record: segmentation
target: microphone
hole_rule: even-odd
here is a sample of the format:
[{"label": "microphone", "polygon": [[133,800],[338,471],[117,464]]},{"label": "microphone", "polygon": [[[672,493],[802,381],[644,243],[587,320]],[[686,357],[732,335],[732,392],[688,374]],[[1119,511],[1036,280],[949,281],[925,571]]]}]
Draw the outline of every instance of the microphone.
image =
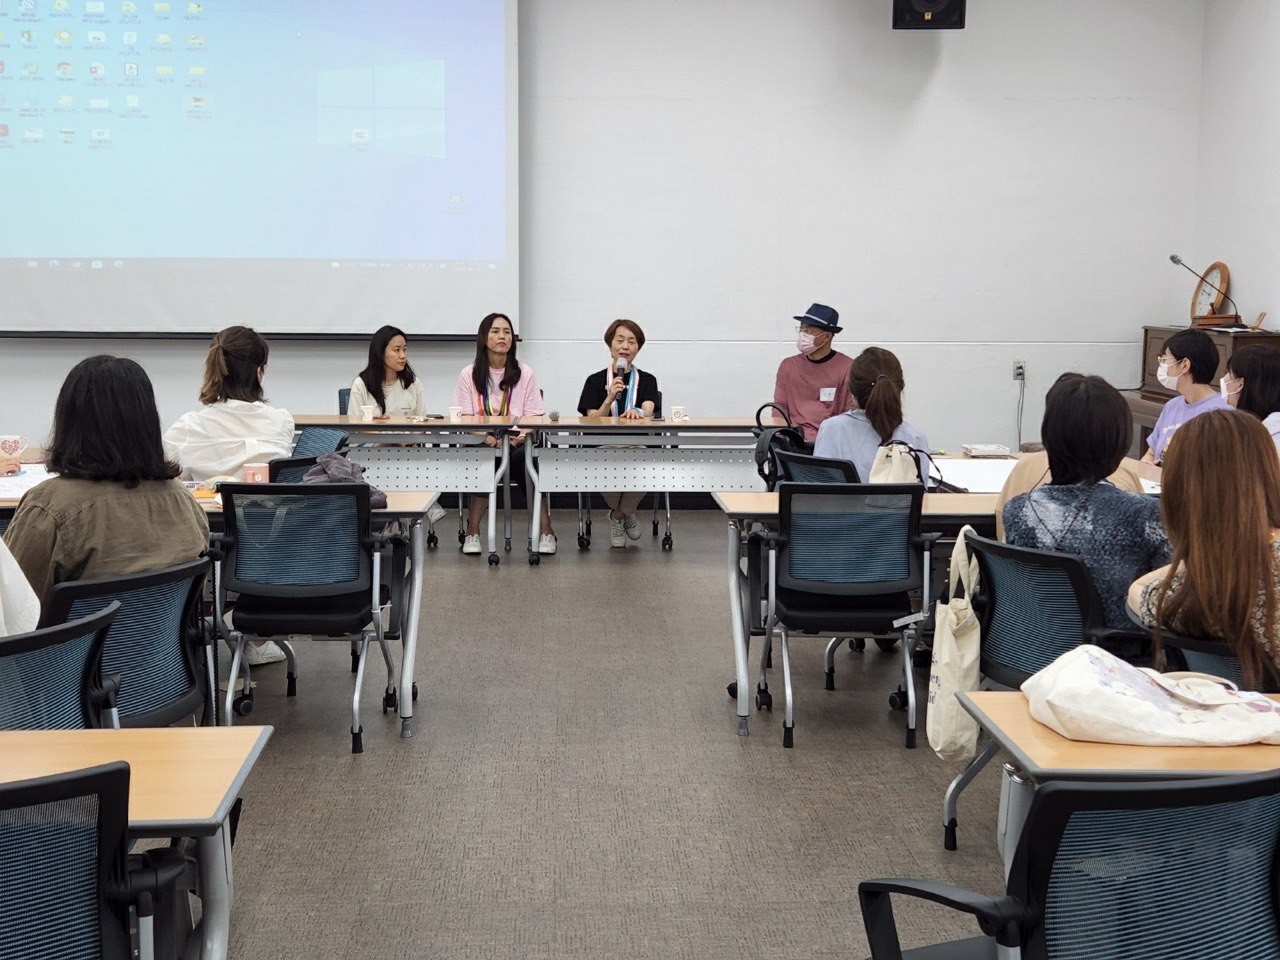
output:
[{"label": "microphone", "polygon": [[626,358],[622,356],[620,356],[615,359],[614,368],[614,377],[622,378],[626,376],[628,366]]},{"label": "microphone", "polygon": [[1224,298],[1232,306],[1234,313],[1238,316],[1240,312],[1238,307],[1229,295],[1225,291],[1211,282],[1184,262],[1180,256],[1175,253],[1170,255],[1169,259],[1173,263],[1181,266],[1189,272],[1196,276],[1207,285],[1217,292],[1222,293]]}]

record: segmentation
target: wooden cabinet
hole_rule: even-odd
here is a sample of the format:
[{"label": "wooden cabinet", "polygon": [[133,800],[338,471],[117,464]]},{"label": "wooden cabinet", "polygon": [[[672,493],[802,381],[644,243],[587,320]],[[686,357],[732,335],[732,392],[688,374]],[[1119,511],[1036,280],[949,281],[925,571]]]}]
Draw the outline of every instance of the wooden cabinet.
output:
[{"label": "wooden cabinet", "polygon": [[[1131,411],[1138,436],[1140,452],[1145,452],[1145,440],[1153,428],[1163,406],[1176,393],[1162,386],[1157,379],[1158,360],[1169,337],[1187,328],[1172,326],[1144,326],[1143,331],[1142,366],[1139,390],[1122,392]],[[1203,330],[1214,341],[1219,353],[1219,366],[1212,382],[1216,389],[1228,358],[1237,350],[1247,345],[1260,345],[1280,350],[1280,331],[1250,332],[1246,330],[1221,331]]]}]

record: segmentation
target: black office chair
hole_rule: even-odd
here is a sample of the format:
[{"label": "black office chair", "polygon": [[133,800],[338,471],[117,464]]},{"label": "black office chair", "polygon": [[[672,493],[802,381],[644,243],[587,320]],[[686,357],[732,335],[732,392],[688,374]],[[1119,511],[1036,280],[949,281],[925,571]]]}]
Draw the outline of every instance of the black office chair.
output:
[{"label": "black office chair", "polygon": [[338,389],[338,414],[344,416],[348,414],[351,390],[353,388],[347,387]]},{"label": "black office chair", "polygon": [[0,785],[0,889],[6,890],[4,920],[0,925],[0,957],[123,960],[132,958],[129,909],[135,909],[138,920],[139,958],[153,960],[157,953],[155,914],[157,905],[175,903],[177,881],[186,873],[187,865],[178,850],[162,849],[127,857],[127,835],[130,769],[127,763],[119,762]]},{"label": "black office chair", "polygon": [[337,452],[346,448],[348,441],[348,434],[340,429],[317,427],[307,427],[302,429],[295,443],[291,457],[296,458],[316,456],[327,453]]},{"label": "black office chair", "polygon": [[[931,547],[941,535],[920,533],[923,486],[918,484],[803,484],[784,482],[778,485],[779,531],[752,533],[751,541],[766,544],[769,550],[769,606],[773,616],[765,635],[780,631],[786,701],[783,746],[792,747],[794,726],[789,651],[790,633],[836,635],[827,648],[827,689],[834,689],[833,652],[845,636],[852,634],[882,635],[896,630],[902,638],[902,681],[889,702],[894,708],[907,710],[906,747],[915,748],[916,704],[912,659],[920,622],[927,616],[914,610],[910,592],[922,589],[926,599],[930,594]],[[772,707],[766,679],[761,678],[756,695],[757,709]]]},{"label": "black office chair", "polygon": [[[982,676],[995,684],[1016,689],[1032,675],[1082,643],[1109,645],[1128,643],[1145,646],[1149,637],[1144,629],[1107,627],[1103,607],[1085,562],[1078,556],[1016,546],[970,534],[966,542],[978,559],[979,588],[970,601],[979,620],[981,639],[979,669]],[[993,741],[985,746],[952,782],[944,797],[944,846],[955,851],[958,795],[999,751]]]},{"label": "black office chair", "polygon": [[299,484],[304,482],[305,473],[318,462],[319,456],[286,457],[268,461],[268,475],[270,483],[284,483]]},{"label": "black office chair", "polygon": [[844,459],[823,458],[805,454],[774,449],[773,453],[777,475],[782,482],[815,483],[834,483],[857,484],[862,482],[853,463]]},{"label": "black office chair", "polygon": [[74,621],[0,639],[0,730],[78,729],[120,726],[115,705],[120,686],[119,677],[102,677],[101,669],[104,640],[121,604],[115,601],[102,604],[96,613]]},{"label": "black office chair", "polygon": [[[1100,783],[1053,782],[1037,788],[1009,868],[1003,896],[989,897],[940,882],[909,879],[878,879],[861,882],[858,892],[872,960],[952,960],[997,957],[997,945],[1020,951],[1021,960],[1180,960],[1197,957],[1267,960],[1280,956],[1280,924],[1275,887],[1280,867],[1280,771],[1259,774],[1177,781]],[[895,894],[929,901],[972,915],[984,936],[902,951],[890,899]]]},{"label": "black office chair", "polygon": [[[220,624],[228,591],[238,594],[231,612],[233,659],[225,713],[229,724],[233,713],[246,716],[252,710],[253,692],[247,665],[242,662],[246,634],[282,638],[295,631],[315,637],[361,635],[352,705],[352,752],[362,753],[361,692],[368,644],[377,642],[388,670],[382,712],[396,708],[395,668],[382,628],[381,608],[391,595],[380,574],[382,547],[404,539],[398,534],[370,530],[370,487],[366,484],[223,484],[220,489],[224,509],[225,533],[214,538],[220,573],[216,599]],[[296,696],[297,660],[290,643],[278,640],[287,657],[287,696]],[[244,676],[244,692],[235,697],[235,677]]]},{"label": "black office chair", "polygon": [[113,578],[64,582],[55,586],[45,607],[43,621],[47,625],[78,619],[99,611],[114,600],[121,604],[106,638],[102,654],[102,673],[123,677],[115,702],[122,727],[166,727],[202,709],[204,724],[215,724],[216,676],[212,632],[201,616],[203,589],[212,564],[208,558],[201,559],[155,571]]}]

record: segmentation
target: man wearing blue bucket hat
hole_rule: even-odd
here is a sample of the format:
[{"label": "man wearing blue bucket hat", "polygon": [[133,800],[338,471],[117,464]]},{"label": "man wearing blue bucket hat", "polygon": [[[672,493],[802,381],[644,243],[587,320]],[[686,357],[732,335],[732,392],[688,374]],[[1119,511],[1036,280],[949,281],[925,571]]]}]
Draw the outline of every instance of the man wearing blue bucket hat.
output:
[{"label": "man wearing blue bucket hat", "polygon": [[777,372],[773,402],[786,411],[793,425],[801,429],[807,442],[812,443],[816,436],[819,425],[828,418],[845,412],[854,406],[849,386],[849,377],[852,361],[850,357],[831,348],[834,335],[843,329],[838,325],[838,311],[828,306],[814,302],[804,314],[794,317],[798,324],[796,335],[797,354],[782,361]]}]

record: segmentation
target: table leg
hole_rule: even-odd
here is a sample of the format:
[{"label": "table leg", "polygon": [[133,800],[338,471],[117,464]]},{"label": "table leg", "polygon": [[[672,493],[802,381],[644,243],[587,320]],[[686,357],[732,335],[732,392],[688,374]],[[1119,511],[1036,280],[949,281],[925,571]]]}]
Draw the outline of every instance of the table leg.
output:
[{"label": "table leg", "polygon": [[[202,916],[200,927],[201,939],[199,957],[203,960],[223,960],[228,956],[232,886],[231,856],[229,839],[225,823],[211,836],[197,838],[199,862]],[[197,942],[192,937],[192,947]]]},{"label": "table leg", "polygon": [[408,606],[408,620],[401,632],[402,652],[398,706],[402,724],[401,737],[408,738],[413,736],[412,724],[414,709],[413,693],[415,677],[416,655],[420,630],[425,557],[425,548],[422,519],[417,517],[411,526],[411,560],[413,567],[413,575]]},{"label": "table leg", "polygon": [[998,818],[998,844],[1007,878],[1028,814],[1034,792],[1034,783],[1023,771],[1013,764],[1005,763],[1003,767],[1001,791]]},{"label": "table leg", "polygon": [[497,562],[498,553],[497,548],[496,518],[500,487],[507,472],[509,455],[509,438],[504,434],[501,447],[501,458],[495,472],[495,476],[493,488],[489,495],[489,507],[487,521],[488,541],[490,560],[491,564]]},{"label": "table leg", "polygon": [[532,448],[532,437],[526,440],[526,474],[531,478],[533,486],[532,501],[529,505],[530,523],[530,553],[537,553],[541,530],[540,524],[541,488],[541,482],[537,471],[534,466]]},{"label": "table leg", "polygon": [[743,615],[743,603],[739,569],[741,542],[741,532],[737,520],[728,521],[727,544],[730,613],[737,685],[738,734],[746,737],[749,733],[748,725],[750,694],[750,679],[747,655],[747,646]]}]

